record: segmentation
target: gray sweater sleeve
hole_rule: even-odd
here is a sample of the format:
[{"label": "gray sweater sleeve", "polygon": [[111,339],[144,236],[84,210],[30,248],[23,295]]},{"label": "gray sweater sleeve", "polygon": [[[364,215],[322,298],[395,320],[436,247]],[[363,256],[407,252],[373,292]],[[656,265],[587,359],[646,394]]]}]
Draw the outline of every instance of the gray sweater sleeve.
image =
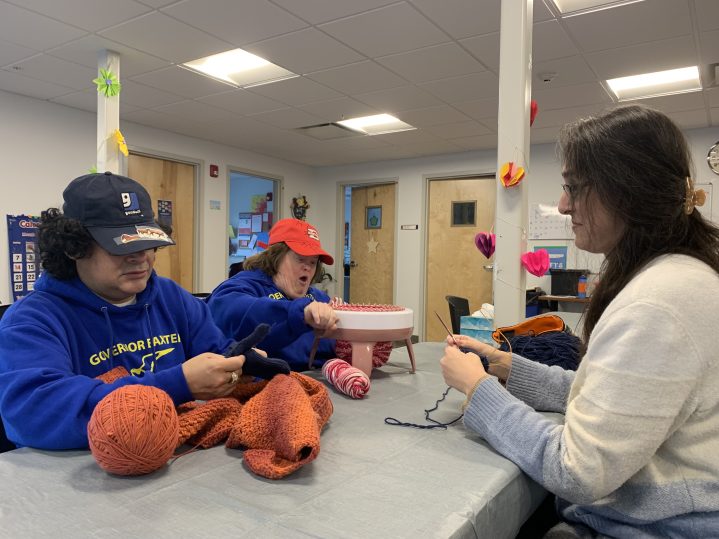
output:
[{"label": "gray sweater sleeve", "polygon": [[511,371],[505,388],[513,395],[538,411],[565,412],[569,392],[576,373],[557,366],[549,366],[530,360],[513,353]]}]

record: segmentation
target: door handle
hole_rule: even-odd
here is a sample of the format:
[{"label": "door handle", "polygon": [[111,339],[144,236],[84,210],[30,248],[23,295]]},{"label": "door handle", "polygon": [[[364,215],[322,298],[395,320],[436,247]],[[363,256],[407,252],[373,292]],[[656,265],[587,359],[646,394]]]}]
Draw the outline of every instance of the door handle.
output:
[{"label": "door handle", "polygon": [[358,265],[355,260],[351,260],[349,265],[351,269],[352,268],[357,267]]}]

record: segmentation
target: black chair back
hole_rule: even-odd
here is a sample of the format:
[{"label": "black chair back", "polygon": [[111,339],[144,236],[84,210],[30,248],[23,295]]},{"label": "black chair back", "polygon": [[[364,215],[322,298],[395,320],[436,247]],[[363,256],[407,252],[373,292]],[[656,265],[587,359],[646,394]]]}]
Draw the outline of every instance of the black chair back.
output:
[{"label": "black chair back", "polygon": [[461,316],[468,316],[470,312],[468,299],[461,297],[447,295],[446,300],[448,301],[451,324],[453,334],[460,334],[460,320]]},{"label": "black chair back", "polygon": [[[12,450],[16,448],[15,444],[14,444],[7,439],[3,423],[0,417],[0,453]],[[0,319],[10,306],[9,304],[7,305],[0,305]]]}]

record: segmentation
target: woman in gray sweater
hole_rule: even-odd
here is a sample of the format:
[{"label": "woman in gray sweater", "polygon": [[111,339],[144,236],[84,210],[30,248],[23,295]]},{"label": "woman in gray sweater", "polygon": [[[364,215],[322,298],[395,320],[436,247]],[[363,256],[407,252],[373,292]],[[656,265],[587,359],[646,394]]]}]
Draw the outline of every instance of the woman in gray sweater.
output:
[{"label": "woman in gray sweater", "polygon": [[[459,347],[469,347],[489,360],[489,374],[475,353],[464,354],[453,343],[446,348],[441,363],[446,382],[467,395],[464,423],[556,496],[560,522],[545,537],[718,537],[719,533],[719,355],[715,333],[719,326],[719,230],[697,211],[704,194],[695,189],[687,143],[678,127],[666,115],[641,106],[627,106],[565,126],[560,136],[559,148],[565,182],[559,212],[571,216],[577,247],[606,257],[583,324],[586,352],[576,373],[546,366],[461,336],[454,336]],[[534,410],[564,412],[564,425],[557,425]]]}]

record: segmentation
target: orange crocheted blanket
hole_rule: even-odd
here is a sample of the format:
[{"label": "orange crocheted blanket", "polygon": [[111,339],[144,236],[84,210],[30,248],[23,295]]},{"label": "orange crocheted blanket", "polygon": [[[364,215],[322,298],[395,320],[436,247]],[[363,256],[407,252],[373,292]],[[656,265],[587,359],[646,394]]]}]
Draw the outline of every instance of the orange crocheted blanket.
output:
[{"label": "orange crocheted blanket", "polygon": [[[304,375],[293,372],[289,375],[280,374],[268,381],[240,383],[229,397],[187,403],[177,407],[180,428],[177,447],[186,444],[208,448],[224,441],[227,448],[245,448],[243,459],[248,468],[258,475],[272,479],[278,479],[288,475],[316,458],[320,449],[320,433],[334,410],[326,388],[322,383]],[[107,384],[128,374],[124,367],[118,367],[98,377]]]}]

